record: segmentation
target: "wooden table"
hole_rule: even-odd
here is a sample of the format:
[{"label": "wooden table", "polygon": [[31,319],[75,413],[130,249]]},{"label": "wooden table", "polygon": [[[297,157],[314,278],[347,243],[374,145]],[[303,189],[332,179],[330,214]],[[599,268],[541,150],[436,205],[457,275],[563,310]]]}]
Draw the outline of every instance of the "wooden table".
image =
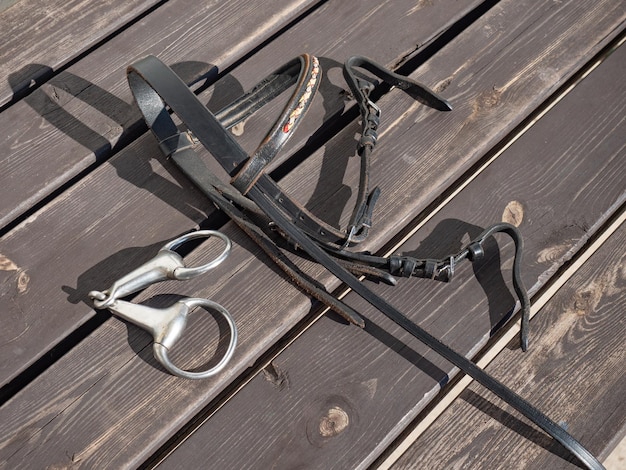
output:
[{"label": "wooden table", "polygon": [[[188,82],[214,112],[280,65],[304,51],[319,56],[324,73],[320,94],[301,128],[271,167],[281,186],[330,223],[345,227],[358,181],[358,159],[353,157],[359,117],[341,74],[341,65],[350,55],[360,54],[433,87],[453,104],[453,112],[442,113],[419,104],[398,90],[385,91],[376,102],[382,110],[380,139],[371,166],[372,183],[383,190],[371,234],[361,249],[436,258],[456,251],[489,224],[503,220],[518,226],[525,239],[523,278],[533,301],[530,352],[518,350],[517,302],[511,286],[512,242],[497,235],[482,263],[460,267],[449,285],[421,279],[401,279],[397,286],[371,285],[420,326],[475,361],[569,430],[602,461],[625,434],[626,187],[626,4],[622,1],[343,1],[283,0],[214,2],[133,0],[128,2],[19,0],[0,11],[0,162],[0,468],[9,468],[443,468],[576,468],[577,461],[546,435],[369,306],[321,268],[304,263],[304,269],[364,315],[366,329],[350,326],[300,292],[234,224],[221,215],[161,154],[131,98],[124,68],[147,54],[155,54]],[[195,382],[168,375],[152,357],[151,338],[142,330],[93,307],[88,295],[152,257],[163,243],[198,227],[220,229],[233,240],[232,255],[213,273],[184,283],[160,283],[135,296],[134,301],[165,307],[182,295],[211,298],[227,307],[237,322],[240,340],[230,366],[214,378]],[[217,325],[197,314],[176,359],[191,368],[205,364],[219,350]],[[242,146],[252,152],[277,115],[280,103],[263,108],[236,131]],[[186,255],[192,266],[210,258],[217,248],[208,241]]]}]

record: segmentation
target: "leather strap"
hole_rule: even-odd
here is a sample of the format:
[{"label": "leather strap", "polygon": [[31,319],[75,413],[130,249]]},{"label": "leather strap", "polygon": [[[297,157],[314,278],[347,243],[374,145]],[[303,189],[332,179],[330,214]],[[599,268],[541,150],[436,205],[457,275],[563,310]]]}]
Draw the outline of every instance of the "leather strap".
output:
[{"label": "leather strap", "polygon": [[[299,57],[301,70],[296,87],[296,91],[291,97],[283,113],[254,154],[245,163],[239,172],[232,178],[231,183],[241,194],[246,195],[249,190],[257,181],[267,166],[273,159],[291,135],[301,119],[306,113],[319,86],[321,75],[318,59],[305,53]],[[279,77],[292,67],[293,61],[274,74]],[[275,89],[282,91],[282,86]],[[285,85],[290,84],[286,81]]]},{"label": "leather strap", "polygon": [[[294,223],[292,214],[281,205],[267,183],[268,177],[253,164],[254,169],[241,173],[240,163],[248,162],[248,156],[217,118],[205,108],[187,87],[169,68],[153,57],[149,57],[129,67],[128,76],[130,87],[147,122],[161,143],[177,134],[177,130],[166,109],[164,101],[181,118],[195,136],[231,175],[253,175],[252,179],[241,176],[247,195],[289,239],[368,302],[404,329],[497,395],[557,440],[589,469],[604,469],[599,461],[561,427],[508,388],[461,355],[418,326],[390,304],[372,291],[318,244],[319,240],[312,239],[310,234]],[[174,150],[172,157],[183,170],[219,207],[227,212],[266,251],[275,255],[280,252],[255,224],[234,210],[232,202],[226,200],[212,184],[209,170],[200,170],[204,164],[188,147],[183,138],[184,149]],[[497,231],[502,231],[512,236],[516,246],[516,260],[514,268],[514,285],[522,304],[528,305],[528,299],[519,276],[522,242],[517,229],[507,224],[499,224],[487,230],[456,257],[451,257],[449,267],[438,267],[438,260],[425,260],[422,267],[418,268],[418,262],[412,263],[395,258],[389,259],[389,265],[411,276],[417,268],[433,276],[446,269],[452,274],[455,262],[481,256],[483,240]],[[393,79],[394,75],[369,61],[359,58],[347,61],[355,66],[371,67],[373,73],[387,74]],[[363,96],[353,90],[360,106],[370,109],[369,97],[363,105]],[[371,149],[375,143],[365,139],[362,147]],[[409,83],[404,89],[417,93],[418,88]],[[224,121],[231,122],[231,112],[225,112]],[[332,305],[336,308],[343,302],[333,299]],[[262,93],[259,101],[268,102]],[[266,158],[259,157],[261,167]],[[358,82],[355,77],[351,86]],[[401,80],[397,86],[404,87]],[[253,103],[248,109],[255,108]]]},{"label": "leather strap", "polygon": [[[245,152],[229,156],[228,149],[235,139],[229,134],[213,149],[214,155],[232,178],[231,183],[238,191],[233,191],[223,186],[221,190],[239,204],[251,209],[250,201],[244,201],[240,196],[246,194],[252,184],[259,184],[272,196],[277,206],[288,215],[292,222],[313,238],[331,247],[344,246],[364,239],[371,224],[374,206],[380,192],[376,188],[371,194],[367,193],[367,178],[369,153],[362,154],[359,193],[350,227],[346,230],[338,230],[317,217],[283,191],[276,183],[263,172],[282,147],[292,135],[306,113],[319,86],[322,74],[317,58],[304,54],[284,65],[257,84],[254,88],[217,113],[216,117],[223,127],[227,129],[242,121],[296,83],[295,90],[280,116],[251,158]],[[185,98],[176,93],[172,96],[161,96],[147,84],[141,73],[152,75],[158,61],[155,57],[149,56],[132,65],[133,70],[128,72],[129,85],[136,95],[137,102],[152,103],[143,109],[146,120],[166,156],[192,148],[195,142],[193,132],[180,133],[171,119],[164,103],[171,106],[180,99],[179,108],[190,110],[179,117],[186,123],[189,119],[203,119],[204,110],[196,116],[190,104],[196,97],[189,91]],[[167,79],[169,88],[175,82],[184,83],[173,73]],[[202,128],[200,134],[215,130]],[[207,147],[203,139],[198,137],[199,142]],[[354,236],[357,226],[361,233]]]}]

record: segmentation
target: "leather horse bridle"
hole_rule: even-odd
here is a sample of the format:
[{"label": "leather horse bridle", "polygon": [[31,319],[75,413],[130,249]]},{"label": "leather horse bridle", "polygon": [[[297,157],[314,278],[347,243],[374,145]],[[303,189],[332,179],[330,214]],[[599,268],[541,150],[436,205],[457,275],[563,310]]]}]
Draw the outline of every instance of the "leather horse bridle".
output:
[{"label": "leather horse bridle", "polygon": [[[290,137],[306,113],[319,87],[322,72],[317,58],[304,54],[287,63],[261,81],[252,89],[214,115],[198,99],[182,80],[168,67],[155,57],[149,56],[128,67],[127,76],[131,90],[146,122],[158,141],[161,149],[211,201],[249,235],[299,287],[356,325],[364,327],[364,319],[350,307],[330,294],[317,282],[305,274],[283,253],[286,244],[277,239],[276,232],[292,247],[319,263],[364,299],[408,332],[508,403],[558,441],[590,469],[604,468],[596,458],[561,427],[514,392],[496,380],[473,363],[425,331],[359,280],[362,275],[395,285],[395,276],[428,278],[447,282],[452,278],[456,264],[464,260],[476,261],[484,255],[483,243],[493,234],[503,231],[514,240],[513,286],[521,305],[521,346],[527,350],[530,303],[520,275],[523,240],[517,228],[507,223],[498,223],[488,228],[458,253],[442,259],[421,259],[405,256],[378,257],[366,252],[356,252],[346,249],[365,239],[372,224],[373,209],[380,193],[379,188],[369,191],[369,158],[376,144],[380,110],[369,98],[375,84],[356,68],[363,69],[425,104],[441,111],[452,109],[447,102],[422,84],[392,72],[364,57],[354,56],[347,60],[343,69],[345,79],[360,108],[362,127],[357,149],[361,164],[358,191],[355,206],[346,230],[339,230],[319,219],[287,194],[266,173],[267,167]],[[282,113],[252,156],[244,151],[228,130],[294,85],[295,89]],[[210,171],[193,149],[199,141],[231,176],[230,187]],[[170,116],[171,109],[189,129],[181,132]]]}]

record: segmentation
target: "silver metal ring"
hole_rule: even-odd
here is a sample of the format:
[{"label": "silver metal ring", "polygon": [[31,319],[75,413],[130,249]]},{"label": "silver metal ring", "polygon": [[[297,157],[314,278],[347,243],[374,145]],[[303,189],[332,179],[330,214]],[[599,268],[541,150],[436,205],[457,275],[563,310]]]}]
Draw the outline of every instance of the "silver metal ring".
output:
[{"label": "silver metal ring", "polygon": [[188,241],[199,238],[209,238],[213,236],[221,239],[225,245],[224,249],[218,257],[206,264],[196,267],[177,267],[173,273],[173,278],[177,280],[188,280],[192,278],[205,273],[214,268],[224,261],[228,256],[231,250],[232,244],[229,238],[221,232],[212,230],[201,230],[199,231],[191,232],[169,242],[162,247],[160,251],[172,251]]},{"label": "silver metal ring", "polygon": [[[230,329],[230,341],[226,352],[217,365],[205,371],[193,372],[181,369],[174,365],[169,358],[169,350],[166,345],[156,342],[153,345],[153,353],[155,358],[171,373],[182,378],[195,379],[202,379],[210,377],[222,371],[233,356],[237,341],[237,330],[234,320],[228,311],[221,305],[208,299],[196,298],[188,298],[180,301],[180,303],[184,303],[190,309],[194,307],[200,307],[220,313],[226,320]],[[169,343],[166,340],[162,342]]]}]

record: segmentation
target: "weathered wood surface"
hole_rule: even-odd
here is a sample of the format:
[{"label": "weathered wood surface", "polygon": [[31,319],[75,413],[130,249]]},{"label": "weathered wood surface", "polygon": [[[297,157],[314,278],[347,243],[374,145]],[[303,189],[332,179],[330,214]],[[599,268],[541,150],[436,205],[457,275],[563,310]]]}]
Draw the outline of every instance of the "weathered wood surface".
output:
[{"label": "weathered wood surface", "polygon": [[122,2],[111,0],[54,0],[43,3],[37,0],[22,0],[5,11],[0,7],[0,108],[13,100],[23,97],[29,90],[47,80],[60,68],[86,51],[151,8],[163,2],[156,0],[134,0]]},{"label": "weathered wood surface", "polygon": [[[107,286],[123,272],[150,258],[166,240],[194,227],[213,213],[213,207],[161,156],[151,135],[145,134],[80,182],[8,234],[0,242],[0,254],[7,258],[13,269],[0,274],[4,276],[3,288],[7,294],[0,301],[0,316],[10,319],[1,348],[3,354],[0,363],[0,381],[4,384],[95,313],[85,295],[96,286]],[[363,35],[381,20],[375,14],[379,7],[379,1],[364,2],[348,17],[342,5],[320,10],[268,47],[275,51],[271,61],[264,56],[243,65],[218,83],[216,93],[220,96],[245,76],[249,86],[271,71],[287,57],[292,57],[304,49],[310,49],[331,61],[341,61],[354,52],[362,52]],[[374,59],[391,66],[405,55],[413,43],[437,36],[450,23],[437,8],[423,10],[419,16],[405,17],[405,9],[397,9],[386,17],[389,23],[408,25],[410,21],[428,34],[425,38],[408,38],[401,42],[380,40],[371,50]],[[320,99],[308,118],[318,125],[327,112],[338,113],[343,105],[342,89],[327,83],[322,108]],[[342,45],[347,51],[337,50],[336,38],[328,34],[315,34],[341,15],[343,22],[353,25],[354,33]],[[246,131],[240,140],[245,148],[253,148],[261,139],[263,133]],[[337,152],[346,158],[354,153],[354,143],[351,135]],[[264,133],[270,127],[268,123],[250,119],[246,129],[258,128]],[[41,299],[46,299],[47,313],[43,318],[40,313]],[[245,254],[247,264],[259,251],[250,246],[253,256]],[[447,12],[454,18],[468,9],[465,5],[458,13]],[[306,136],[300,133],[293,140],[304,142]],[[284,329],[292,326],[294,322],[285,322]],[[64,268],[59,276],[59,262]],[[341,183],[332,180],[330,187]],[[210,101],[208,93],[201,97]],[[39,241],[33,246],[28,240]],[[386,58],[383,54],[396,54]]]},{"label": "weathered wood surface", "polygon": [[244,14],[250,8],[248,2],[198,2],[190,0],[171,0],[78,62],[54,77],[33,93],[0,114],[0,125],[7,135],[0,145],[0,164],[3,170],[0,180],[0,227],[6,225],[96,162],[101,162],[127,144],[144,128],[139,112],[132,104],[132,97],[125,78],[125,69],[132,62],[149,54],[154,54],[173,67],[186,80],[212,81],[222,71],[253,50],[316,2],[312,0],[271,0],[253,14]]},{"label": "weathered wood surface", "polygon": [[[505,383],[514,384],[520,393],[561,423],[601,459],[606,457],[626,429],[626,407],[623,392],[626,388],[626,376],[623,372],[626,361],[626,326],[623,313],[626,306],[626,227],[623,223],[620,231],[614,234],[565,286],[561,288],[533,322],[534,338],[533,348],[522,360],[513,348],[504,351],[488,366],[487,371]],[[468,468],[498,469],[503,468],[533,469],[544,468],[563,469],[580,467],[558,445],[519,417],[506,405],[473,383],[416,442],[397,462],[393,469],[427,468],[431,469]]]},{"label": "weathered wood surface", "polygon": [[0,12],[1,12],[7,9],[19,0],[0,0]]},{"label": "weathered wood surface", "polygon": [[[115,319],[108,320],[0,408],[0,460],[12,467],[43,466],[133,467],[141,464],[232,382],[311,310],[311,301],[295,290],[239,231],[228,224],[223,229],[235,242],[235,252],[215,276],[193,282],[163,285],[147,290],[138,300],[157,295],[154,305],[170,303],[177,294],[210,297],[225,304],[235,315],[242,338],[231,368],[212,381],[188,383],[165,374],[152,359],[149,336]],[[608,1],[589,6],[544,3],[530,8],[523,2],[502,1],[413,75],[438,89],[456,105],[455,111],[445,116],[415,105],[396,91],[379,100],[384,110],[381,141],[372,170],[386,197],[378,207],[377,231],[365,247],[377,251],[489,151],[624,27],[624,5]],[[160,156],[151,136],[143,136],[15,228],[0,241],[4,272],[1,302],[8,304],[6,343],[10,353],[2,364],[5,382],[93,314],[85,298],[88,290],[106,286],[112,279],[151,256],[163,242],[199,224],[215,225],[213,208]],[[418,46],[441,32],[466,5],[441,10],[443,3],[424,2],[410,12],[428,28],[415,30],[398,26],[408,11],[371,4],[367,14],[357,9],[344,36],[337,38],[337,27],[347,23],[338,13],[356,9],[330,1],[266,45],[218,83],[218,93],[201,95],[215,107],[235,87],[243,88],[286,59],[306,50],[317,54],[330,65],[360,51],[394,67]],[[354,186],[354,135],[359,127],[353,122],[284,178],[282,184],[301,200],[309,198],[309,206],[334,222],[345,220],[352,194],[345,188]],[[491,317],[465,318],[448,326],[431,322],[441,335],[478,324],[484,334],[512,305],[504,283],[495,272],[500,288],[495,296],[486,295],[494,306]],[[179,360],[196,366],[220,346],[210,340],[204,358],[193,357],[200,346],[218,335],[218,326],[203,324],[191,333]],[[343,109],[343,84],[334,71],[325,85],[324,106],[314,111],[311,127]],[[413,374],[418,347],[409,350],[383,331],[394,331],[381,322],[375,333],[405,356]],[[376,35],[375,48],[358,37],[372,37],[369,20],[380,24],[383,12],[395,35],[406,34],[399,45],[391,34]],[[247,123],[242,140],[247,149],[268,125],[266,111]],[[210,257],[215,249],[206,243],[187,258],[192,265]],[[426,370],[435,377],[443,368],[424,351]],[[591,211],[597,221],[610,212],[605,200]],[[572,238],[573,250],[595,227],[586,227]],[[338,284],[327,275],[306,267],[331,289]],[[286,154],[292,154],[307,139],[304,131]],[[371,381],[363,391],[357,382],[355,395],[371,394]],[[403,285],[391,294],[410,298]],[[551,261],[554,268],[570,255],[566,253]],[[467,310],[485,309],[484,298]],[[469,268],[458,273],[462,279],[472,279]],[[85,112],[85,124],[95,117],[91,108]],[[615,190],[615,180],[611,180],[603,195]],[[451,287],[426,285],[424,292]],[[478,218],[472,224],[484,225],[493,221]],[[241,285],[255,296],[241,296]],[[341,330],[370,336],[347,326]],[[327,187],[316,186],[321,174]],[[474,230],[473,226],[461,223],[461,229]],[[475,348],[487,337],[478,335]],[[619,169],[612,176],[624,181]],[[112,153],[104,142],[103,155]],[[93,150],[82,152],[93,160]],[[114,86],[126,85],[120,77]],[[466,222],[467,209],[459,219]],[[62,172],[61,181],[72,172]]]},{"label": "weathered wood surface", "polygon": [[[31,458],[40,457],[60,461],[66,457],[61,449],[67,450],[78,459],[93,463],[110,462],[111,455],[106,455],[123,442],[126,449],[143,446],[132,462],[137,462],[149,454],[150,449],[144,447],[148,435],[155,447],[164,436],[153,434],[154,429],[148,429],[138,416],[148,413],[152,419],[170,423],[174,427],[181,425],[219,390],[221,385],[203,383],[183,384],[170,377],[162,375],[154,366],[149,350],[143,350],[148,343],[147,337],[131,328],[124,334],[126,328],[118,320],[112,320],[80,344],[62,360],[55,364],[20,395],[6,405],[7,416],[17,416],[14,406],[25,406],[26,395],[30,396],[30,406],[41,401],[42,407],[32,411],[28,425],[38,429],[37,423],[48,423],[45,432],[29,433],[32,441],[25,447],[26,432],[6,444],[8,451],[16,458],[28,451]],[[276,308],[281,307],[276,318],[283,320],[287,313],[297,318],[308,310],[306,299],[285,295],[291,300],[291,306],[276,298],[275,292],[280,292],[283,284],[273,281],[278,276],[265,266],[260,267],[241,256],[234,254],[237,259],[225,267],[226,272],[235,272],[228,285],[211,287],[185,286],[185,294],[199,293],[221,301],[235,312],[268,312],[276,314]],[[242,344],[233,370],[228,371],[229,376],[220,377],[220,383],[228,382],[245,365],[249,365],[255,356],[250,352],[255,341],[267,347],[262,341],[278,328],[280,334],[286,330],[283,323],[260,324],[250,313],[237,318],[242,336]],[[266,293],[255,305],[258,310],[250,310],[251,306],[235,292],[227,292],[233,281],[246,268],[247,279],[262,279],[257,291]],[[94,401],[105,411],[101,420],[95,421],[92,412]],[[163,286],[150,291],[146,296],[161,292],[172,292],[172,286]],[[49,388],[60,390],[55,403],[49,403]],[[234,242],[243,245],[242,251],[249,247],[239,234],[233,233]],[[261,290],[270,280],[277,290]],[[14,421],[6,424],[13,432],[18,424]],[[127,388],[115,387],[115,383],[125,383]],[[71,437],[62,430],[73,429]],[[145,386],[146,382],[152,384],[148,393]],[[128,397],[133,396],[133,401],[126,401],[121,397]],[[199,339],[192,338],[192,344],[199,344]],[[61,443],[62,437],[67,437],[69,442]],[[143,389],[147,396],[136,394]],[[180,286],[176,286],[174,292],[180,292]],[[166,401],[170,404],[166,407],[162,405]],[[130,458],[126,454],[119,459]],[[63,370],[63,379],[58,375]],[[291,184],[295,184],[297,174]]]},{"label": "weathered wood surface", "polygon": [[[181,218],[201,220],[204,216],[201,211],[205,209],[208,205],[203,198],[193,197],[193,190],[190,196],[182,196],[176,193],[178,189],[177,183],[171,184],[162,176],[168,174],[165,170],[157,168],[155,174],[150,174],[146,171],[147,159],[158,154],[153,143],[150,139],[143,139],[150,144],[142,143],[141,140],[122,152],[127,152],[126,157],[130,162],[123,161],[116,167],[107,168],[109,177],[102,177],[102,173],[88,178],[56,200],[47,208],[45,213],[29,219],[22,227],[25,234],[33,230],[40,234],[49,232],[52,224],[59,228],[59,233],[52,237],[47,237],[47,243],[59,243],[59,247],[65,250],[62,246],[68,244],[82,247],[78,251],[82,253],[90,253],[83,248],[89,246],[91,236],[94,244],[98,244],[99,252],[91,251],[91,256],[95,255],[96,259],[89,262],[91,270],[82,274],[78,273],[68,276],[69,280],[73,278],[72,285],[64,288],[69,295],[69,300],[76,302],[81,302],[85,300],[86,292],[93,288],[94,284],[105,285],[122,271],[137,264],[138,259],[145,259],[151,256],[158,246],[162,244],[164,240],[157,237],[159,233],[167,234],[168,238],[173,236],[171,232],[180,233],[182,225],[187,229],[190,225],[181,224]],[[148,219],[145,205],[137,204],[135,213],[129,205],[129,201],[120,202],[120,197],[124,199],[123,191],[124,186],[119,184],[119,172],[131,181],[127,183],[136,200],[145,199],[145,187],[157,193],[158,204],[152,206],[154,210],[154,220]],[[233,237],[235,242],[243,246],[240,251],[244,255],[233,255],[233,264],[225,268],[225,272],[231,271],[238,272],[253,260],[246,252],[253,249],[248,242],[236,233]],[[12,279],[6,284],[16,289],[12,294],[17,293],[21,288],[25,292],[37,285],[33,277],[23,273],[33,271],[22,268],[21,264],[9,274],[16,276],[14,284]],[[276,285],[279,289],[286,284],[267,265],[258,263],[254,268],[247,271],[246,275],[254,276],[256,270],[260,272],[258,279],[262,279],[264,283],[276,279]],[[85,380],[98,380],[102,375],[103,370],[98,364],[94,367],[88,366],[87,370],[89,377],[78,378],[74,385],[81,383],[79,387],[84,391]],[[255,345],[256,354],[291,325],[294,321],[278,327],[274,326],[277,331],[270,335],[268,342]],[[53,254],[56,264],[59,260],[66,259],[72,263],[76,261],[71,255],[74,251]],[[58,290],[53,286],[50,291],[53,298],[60,293],[63,281],[58,279],[58,271],[54,269]],[[149,452],[139,436],[137,436],[137,446],[131,452]],[[277,304],[275,308],[268,307],[269,311],[280,312],[282,308],[290,308],[284,305],[284,299],[276,298]],[[103,241],[107,240],[115,241],[109,258],[109,253],[103,249]],[[59,304],[59,311],[68,314],[67,296],[63,294],[63,302]],[[135,250],[128,245],[140,243],[147,238],[152,242],[145,244],[144,249]],[[115,333],[124,349],[128,346],[125,336],[119,330]],[[294,297],[299,304],[301,311],[308,301],[303,297]],[[169,217],[164,219],[163,215],[172,212],[175,216],[178,209],[183,213],[173,220]],[[116,355],[115,348],[107,347],[104,358],[110,358],[108,354]],[[186,416],[184,412],[173,424],[174,426],[184,422]],[[80,290],[76,291],[72,288],[78,276]],[[81,363],[86,359],[82,352],[78,352],[76,357],[80,357]],[[145,226],[138,226],[134,222],[139,219],[143,220]],[[24,279],[30,279],[27,288],[19,287],[24,285]],[[140,343],[145,343],[147,338],[139,334]],[[135,354],[132,350],[128,349],[129,355],[122,363]],[[289,287],[290,291],[283,289],[283,293],[292,292],[296,293],[294,288]],[[154,365],[151,361],[148,368],[154,373]],[[249,304],[239,309],[249,312]],[[116,254],[116,251],[120,247],[129,248]],[[107,433],[108,437],[116,439],[122,436],[111,435]],[[232,301],[228,308],[238,309],[237,304],[233,306]],[[82,305],[80,306],[91,314],[91,309]],[[175,210],[167,209],[167,204],[172,204]],[[129,436],[124,436],[124,442],[130,442]],[[69,369],[66,369],[63,376],[67,378]],[[112,273],[102,279],[104,272]],[[152,228],[150,232],[146,233],[146,226]],[[117,362],[113,369],[119,368],[120,362]],[[85,372],[81,367],[74,372]],[[89,426],[89,420],[85,419],[84,425]],[[92,461],[96,460],[103,456],[95,456]],[[199,212],[195,212],[199,204],[201,204]],[[146,151],[147,157],[139,156]],[[70,236],[64,240],[63,233]],[[45,331],[40,331],[39,340]],[[66,459],[65,454],[61,454],[61,459]],[[8,444],[9,452],[14,449]],[[68,258],[63,257],[64,253],[69,254]],[[24,247],[23,239],[19,246]],[[42,416],[37,416],[34,420],[38,420]],[[116,330],[121,325],[117,322]],[[72,393],[81,391],[73,389]],[[248,299],[240,299],[247,303]],[[188,413],[194,412],[192,407]],[[159,443],[155,439],[154,446]],[[133,170],[133,164],[138,167]],[[93,358],[93,353],[87,355]],[[11,438],[16,436],[11,432]],[[115,158],[111,163],[116,164]],[[18,314],[23,310],[17,309]],[[82,231],[79,227],[86,227]],[[22,277],[22,284],[18,281]],[[59,312],[59,319],[63,318]],[[19,315],[17,321],[22,320]],[[127,431],[133,433],[132,428]],[[106,445],[103,441],[103,450]],[[151,184],[150,179],[156,183]],[[39,223],[43,224],[37,229]],[[151,438],[159,436],[150,435]],[[108,212],[107,216],[101,216]],[[180,394],[174,394],[181,398]],[[55,310],[51,307],[50,312]],[[67,229],[73,227],[72,231]]]},{"label": "weathered wood surface", "polygon": [[[367,468],[423,409],[455,370],[351,293],[345,299],[367,317],[366,332],[339,324],[332,317],[320,319],[188,438],[162,463],[161,468],[180,468],[182,464],[196,466],[209,459],[221,468],[301,468]],[[626,103],[626,85],[620,80],[626,48],[622,46],[608,61],[593,72],[416,233],[397,251],[423,256],[441,257],[459,250],[463,239],[476,236],[483,226],[500,219],[518,224],[525,237],[524,281],[532,293],[544,286],[564,263],[571,259],[612,214],[626,202],[626,165],[626,118],[622,111]],[[491,330],[513,307],[510,284],[511,251],[504,236],[497,241],[504,250],[500,260],[493,244],[487,262],[473,271],[468,265],[458,271],[452,285],[439,285],[423,280],[403,280],[398,287],[377,286],[373,288],[429,331],[464,354],[473,355],[487,340]],[[519,391],[524,376],[509,378],[503,372],[530,371],[545,348],[537,333],[550,329],[542,318],[532,323],[531,350],[540,350],[530,357],[520,352],[517,341],[511,344],[510,360],[519,366],[498,367],[505,382],[535,403],[537,381]],[[603,406],[615,422],[595,438],[593,432],[573,433],[601,450],[626,417],[617,396]],[[421,449],[425,456],[417,462],[417,468],[451,468],[456,462],[443,457],[458,435],[434,437],[442,454],[432,458],[426,455],[434,440],[429,440]],[[582,354],[579,361],[597,369],[596,380],[607,380],[623,361],[623,351],[604,365]],[[589,410],[580,412],[580,422],[595,416],[584,399],[573,396],[566,402],[569,409]],[[607,267],[608,277],[622,281],[623,253]],[[466,443],[466,466],[485,469],[485,460],[473,462],[475,448]],[[525,451],[516,448],[514,466],[498,460],[492,468],[518,468]],[[614,387],[592,387],[607,395],[623,388],[623,376],[616,374]],[[616,337],[607,340],[609,349],[623,342],[624,335],[616,329]],[[553,388],[545,384],[545,395],[568,388]],[[406,468],[416,468],[413,459],[406,458]],[[454,424],[456,415],[449,415],[448,431]],[[562,365],[566,374],[578,368]],[[469,444],[477,433],[466,433]],[[469,428],[475,421],[462,417]],[[619,304],[611,306],[611,312],[619,311]],[[513,411],[511,421],[521,421]],[[551,440],[537,431],[543,442]],[[495,448],[508,455],[511,449]],[[549,468],[530,464],[527,468]],[[613,291],[610,300],[620,295]]]}]

